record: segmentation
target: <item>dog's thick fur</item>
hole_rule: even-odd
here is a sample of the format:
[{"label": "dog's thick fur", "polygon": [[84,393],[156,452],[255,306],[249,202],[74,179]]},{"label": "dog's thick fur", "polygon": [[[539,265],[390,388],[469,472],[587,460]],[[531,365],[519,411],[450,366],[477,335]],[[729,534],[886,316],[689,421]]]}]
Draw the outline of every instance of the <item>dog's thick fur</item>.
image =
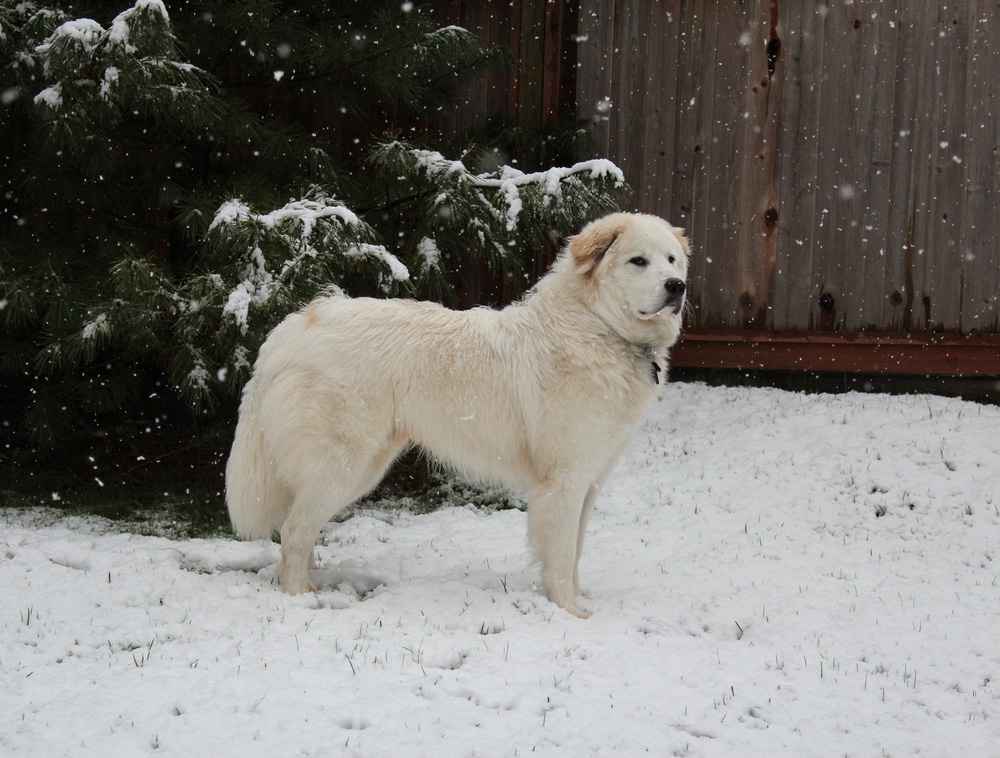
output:
[{"label": "dog's thick fur", "polygon": [[570,243],[526,300],[499,311],[484,308],[459,312],[423,302],[322,297],[277,325],[263,346],[242,399],[239,421],[226,474],[226,496],[231,520],[239,536],[266,539],[280,529],[282,558],[277,569],[286,592],[313,591],[308,573],[318,532],[331,517],[373,488],[400,452],[414,443],[466,475],[503,484],[527,493],[529,534],[541,560],[544,587],[552,602],[581,617],[577,568],[588,519],[601,486],[656,393],[668,348],[679,338],[689,246],[682,232],[658,217],[640,214],[614,214],[587,225]]}]

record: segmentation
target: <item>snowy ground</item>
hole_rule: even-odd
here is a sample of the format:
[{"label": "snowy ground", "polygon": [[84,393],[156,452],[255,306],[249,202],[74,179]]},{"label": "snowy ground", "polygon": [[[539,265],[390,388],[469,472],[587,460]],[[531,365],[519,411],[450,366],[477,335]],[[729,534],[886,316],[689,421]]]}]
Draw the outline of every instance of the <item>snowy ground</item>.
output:
[{"label": "snowy ground", "polygon": [[105,523],[72,519],[52,523],[37,511],[6,511],[0,519],[0,754],[49,756],[511,756],[515,755],[864,756],[999,756],[1000,745],[1000,408],[929,396],[821,395],[678,384],[668,386],[609,483],[594,517],[580,570],[593,616],[584,622],[559,611],[537,593],[538,569],[527,550],[523,512],[450,508],[426,515],[365,511],[327,529],[320,551],[322,592],[293,599],[272,585],[276,547],[225,540],[174,541],[116,533]]}]

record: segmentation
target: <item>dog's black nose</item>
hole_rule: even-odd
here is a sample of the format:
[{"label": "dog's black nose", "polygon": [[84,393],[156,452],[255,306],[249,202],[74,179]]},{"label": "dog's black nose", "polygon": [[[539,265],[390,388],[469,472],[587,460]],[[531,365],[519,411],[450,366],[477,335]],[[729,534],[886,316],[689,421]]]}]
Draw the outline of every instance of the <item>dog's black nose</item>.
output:
[{"label": "dog's black nose", "polygon": [[682,279],[672,278],[665,281],[665,287],[666,291],[671,298],[678,298],[685,294],[686,288],[686,284]]}]

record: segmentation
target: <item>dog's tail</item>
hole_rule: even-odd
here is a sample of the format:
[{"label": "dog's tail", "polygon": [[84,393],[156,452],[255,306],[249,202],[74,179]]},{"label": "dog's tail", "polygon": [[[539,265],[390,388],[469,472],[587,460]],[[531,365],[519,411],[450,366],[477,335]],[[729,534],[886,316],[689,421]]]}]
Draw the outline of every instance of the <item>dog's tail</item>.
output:
[{"label": "dog's tail", "polygon": [[267,453],[254,394],[254,380],[250,381],[245,390],[234,440],[226,471],[226,500],[231,523],[238,536],[249,539],[268,539],[280,528],[288,511],[290,494],[286,486],[279,480]]}]

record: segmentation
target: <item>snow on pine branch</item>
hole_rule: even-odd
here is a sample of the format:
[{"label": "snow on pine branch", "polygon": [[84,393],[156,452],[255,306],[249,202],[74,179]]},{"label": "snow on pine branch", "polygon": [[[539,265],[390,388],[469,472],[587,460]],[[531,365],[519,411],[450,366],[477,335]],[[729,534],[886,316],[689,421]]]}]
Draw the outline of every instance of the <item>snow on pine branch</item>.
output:
[{"label": "snow on pine branch", "polygon": [[248,206],[238,199],[232,199],[221,205],[209,227],[209,232],[220,225],[230,225],[246,221],[257,224],[266,229],[276,229],[285,224],[298,222],[301,226],[301,238],[306,239],[313,233],[318,222],[327,219],[336,218],[349,225],[358,225],[362,222],[353,211],[340,204],[332,204],[324,198],[314,200],[305,198],[288,202],[285,206],[265,214],[254,213]]},{"label": "snow on pine branch", "polygon": [[[102,39],[104,31],[100,24],[91,19],[83,18],[63,22],[45,42],[35,48],[36,52],[44,56],[61,46],[72,46],[77,47],[85,54],[91,54],[96,48]],[[53,61],[49,58],[45,58],[43,71],[48,75]]]},{"label": "snow on pine branch", "polygon": [[140,32],[137,36],[137,29],[143,29],[134,24],[135,17],[143,12],[160,18],[156,19],[162,23],[169,23],[169,15],[162,0],[138,0],[132,8],[120,14],[113,20],[108,32],[108,40],[112,44],[121,46],[129,55],[134,55],[138,50],[139,40],[134,38],[146,36]]},{"label": "snow on pine branch", "polygon": [[65,21],[55,28],[41,44],[34,45],[33,51],[49,84],[35,96],[34,102],[56,113],[64,111],[78,119],[87,111],[87,104],[96,94],[105,105],[114,99],[120,100],[119,106],[126,112],[141,111],[136,104],[149,101],[161,90],[173,94],[207,93],[210,77],[195,66],[176,60],[177,51],[168,13],[162,0],[137,0],[134,5],[114,18],[107,29],[92,19],[82,18]]},{"label": "snow on pine branch", "polygon": [[[268,213],[256,213],[241,200],[231,199],[220,206],[209,226],[209,236],[254,241],[241,279],[226,297],[223,314],[233,318],[242,334],[248,332],[250,307],[266,307],[275,296],[285,292],[294,280],[305,278],[317,286],[330,283],[322,280],[328,268],[323,262],[339,255],[344,259],[373,258],[394,281],[407,281],[410,277],[407,267],[383,246],[372,242],[375,233],[348,208],[326,197],[295,199]],[[268,256],[264,249],[277,251]]]},{"label": "snow on pine branch", "polygon": [[408,281],[410,277],[409,271],[405,264],[381,245],[368,243],[362,243],[348,248],[344,254],[349,257],[370,257],[379,260],[388,268],[393,279],[401,282]]},{"label": "snow on pine branch", "polygon": [[244,277],[229,294],[223,309],[223,314],[232,317],[242,333],[246,334],[249,324],[249,312],[251,305],[262,305],[267,303],[277,286],[274,276],[269,272],[263,253],[259,247],[251,252],[250,261],[246,267]]},{"label": "snow on pine branch", "polygon": [[[509,194],[509,187],[517,188],[532,185],[542,187],[550,197],[558,197],[560,185],[570,176],[584,175],[592,179],[601,179],[609,177],[615,186],[625,185],[623,172],[611,161],[604,159],[595,159],[579,162],[569,167],[554,167],[541,172],[525,173],[509,165],[504,165],[499,172],[471,174],[462,161],[448,159],[436,151],[406,148],[413,155],[416,164],[430,175],[456,175],[473,186],[500,190]],[[404,147],[401,143],[394,143]]]},{"label": "snow on pine branch", "polygon": [[115,17],[107,31],[97,22],[88,18],[69,20],[58,26],[45,42],[35,48],[36,52],[43,57],[45,74],[50,75],[57,55],[73,50],[79,56],[90,56],[102,45],[121,49],[132,56],[140,50],[133,42],[133,37],[149,38],[161,30],[144,28],[153,21],[152,27],[169,24],[169,16],[162,0],[138,0],[133,7]]},{"label": "snow on pine branch", "polygon": [[115,17],[107,31],[97,22],[88,18],[69,20],[57,27],[47,40],[35,48],[36,52],[43,56],[46,75],[51,73],[52,58],[49,54],[57,54],[61,49],[74,48],[83,55],[91,55],[101,46],[119,47],[132,56],[140,49],[132,41],[138,28],[140,37],[149,37],[151,32],[158,33],[159,29],[143,30],[143,25],[148,25],[151,19],[156,22],[155,26],[169,23],[169,15],[162,0],[138,0],[133,7]]},{"label": "snow on pine branch", "polygon": [[461,160],[448,159],[437,151],[414,148],[397,141],[382,145],[382,155],[401,162],[439,184],[469,190],[485,201],[484,190],[502,200],[503,209],[493,208],[502,215],[507,231],[513,231],[517,226],[526,201],[530,197],[532,208],[542,211],[558,211],[563,204],[576,201],[575,196],[568,199],[564,190],[568,183],[579,185],[580,180],[588,180],[592,183],[605,183],[616,190],[626,187],[623,172],[613,162],[603,159],[586,160],[567,167],[555,167],[542,171],[527,173],[507,164],[496,171],[473,174]]}]

